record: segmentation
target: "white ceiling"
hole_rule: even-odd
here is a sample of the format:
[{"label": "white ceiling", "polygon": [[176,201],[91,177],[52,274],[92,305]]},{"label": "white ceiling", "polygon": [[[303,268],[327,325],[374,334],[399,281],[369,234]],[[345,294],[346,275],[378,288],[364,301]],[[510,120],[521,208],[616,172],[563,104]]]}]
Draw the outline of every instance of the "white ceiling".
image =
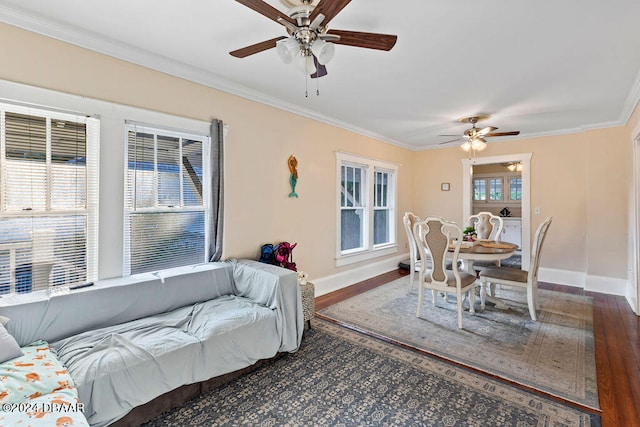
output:
[{"label": "white ceiling", "polygon": [[[461,117],[479,113],[490,113],[493,118],[480,124],[499,127],[499,131],[521,130],[520,138],[568,133],[593,128],[624,125],[640,97],[640,1],[636,0],[429,0],[353,0],[328,26],[333,29],[398,34],[397,45],[388,52],[337,45],[334,59],[327,65],[329,75],[318,80],[320,95],[316,97],[316,80],[306,80],[294,65],[282,64],[274,48],[239,60],[227,52],[285,34],[284,27],[232,0],[55,0],[0,0],[1,21],[333,124],[401,146],[418,150],[442,147],[439,143],[450,139],[439,134],[460,134],[470,126],[456,121]],[[273,7],[287,11],[281,0],[267,0]],[[491,138],[490,143],[515,137]],[[309,86],[309,96],[305,98],[305,84]]]}]

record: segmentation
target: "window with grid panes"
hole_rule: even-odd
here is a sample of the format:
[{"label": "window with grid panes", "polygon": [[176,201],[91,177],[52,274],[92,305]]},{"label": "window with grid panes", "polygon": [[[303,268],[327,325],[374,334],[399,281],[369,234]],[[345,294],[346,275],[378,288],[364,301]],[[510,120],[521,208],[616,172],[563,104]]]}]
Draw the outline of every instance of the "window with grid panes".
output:
[{"label": "window with grid panes", "polygon": [[390,243],[390,239],[391,235],[390,230],[391,205],[390,200],[390,173],[383,171],[374,171],[374,245]]},{"label": "window with grid panes", "polygon": [[492,201],[499,201],[503,200],[503,195],[502,186],[503,182],[502,178],[488,178],[487,181],[489,193],[487,198]]},{"label": "window with grid panes", "polygon": [[522,179],[521,175],[516,177],[509,177],[509,196],[511,201],[517,201],[522,200]]},{"label": "window with grid panes", "polygon": [[[337,153],[338,167],[339,198],[338,233],[338,265],[342,265],[385,254],[391,249],[395,250],[396,239],[395,222],[396,178],[397,166],[382,162],[344,153]],[[350,260],[344,261],[348,256]]]},{"label": "window with grid panes", "polygon": [[205,199],[207,190],[204,185],[204,155],[208,142],[208,137],[133,125],[128,125],[127,130],[127,146],[125,204],[125,252],[124,275],[132,274],[206,262],[207,237],[205,231],[206,206]]},{"label": "window with grid panes", "polygon": [[484,179],[475,179],[473,180],[474,192],[474,200],[477,201],[487,200],[486,189],[486,180]]},{"label": "window with grid panes", "polygon": [[341,233],[341,238],[340,247],[342,252],[347,252],[363,248],[365,244],[364,234],[365,216],[365,206],[363,197],[365,194],[364,180],[366,177],[366,170],[361,167],[354,165],[341,165],[341,221],[340,225]]},{"label": "window with grid panes", "polygon": [[99,121],[95,118],[7,104],[0,105],[0,293],[24,293],[56,286],[72,285],[97,279],[97,253]]}]

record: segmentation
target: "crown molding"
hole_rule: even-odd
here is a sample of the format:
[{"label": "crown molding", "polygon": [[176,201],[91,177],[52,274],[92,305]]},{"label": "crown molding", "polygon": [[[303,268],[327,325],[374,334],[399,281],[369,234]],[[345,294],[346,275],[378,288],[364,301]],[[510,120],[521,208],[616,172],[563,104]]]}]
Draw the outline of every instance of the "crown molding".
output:
[{"label": "crown molding", "polygon": [[186,65],[167,57],[149,52],[119,41],[108,38],[71,26],[61,24],[41,18],[27,15],[16,9],[0,5],[0,21],[14,26],[109,56],[222,91],[323,123],[337,127],[374,139],[409,150],[415,150],[415,147],[339,120],[318,113],[264,94],[233,82],[220,76],[200,68]]},{"label": "crown molding", "polygon": [[[146,51],[122,42],[99,35],[95,33],[24,13],[17,9],[0,4],[0,22],[14,26],[128,62],[228,93],[323,123],[347,130],[373,139],[415,152],[438,149],[449,148],[456,145],[429,145],[415,146],[392,139],[380,134],[284,101],[264,94],[233,82],[221,76],[197,67],[189,66],[167,57]],[[640,101],[640,74],[639,72],[619,120],[585,125],[579,127],[524,135],[514,138],[506,138],[491,142],[500,142],[580,133],[590,130],[626,125],[636,107]]]},{"label": "crown molding", "polygon": [[640,101],[640,71],[635,80],[634,84],[627,100],[627,102],[622,112],[620,117],[620,121],[626,125],[627,124]]}]

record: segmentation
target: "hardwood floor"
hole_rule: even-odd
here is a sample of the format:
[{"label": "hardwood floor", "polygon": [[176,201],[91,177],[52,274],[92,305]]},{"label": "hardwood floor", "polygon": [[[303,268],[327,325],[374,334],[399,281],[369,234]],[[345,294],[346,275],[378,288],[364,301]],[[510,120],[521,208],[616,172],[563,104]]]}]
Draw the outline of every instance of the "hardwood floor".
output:
[{"label": "hardwood floor", "polygon": [[[602,427],[640,427],[640,317],[635,315],[623,297],[584,291],[578,288],[544,283],[539,283],[540,288],[570,293],[583,293],[593,298],[594,339],[599,398],[601,410]],[[320,296],[315,299],[316,310],[320,310],[328,306],[387,283],[408,274],[405,270],[395,270],[328,294]]]}]

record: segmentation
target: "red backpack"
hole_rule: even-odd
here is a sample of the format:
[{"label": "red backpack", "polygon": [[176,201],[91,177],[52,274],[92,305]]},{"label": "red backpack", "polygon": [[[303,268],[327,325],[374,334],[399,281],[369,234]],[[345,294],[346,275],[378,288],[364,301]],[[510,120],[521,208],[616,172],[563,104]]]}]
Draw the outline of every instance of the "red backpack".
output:
[{"label": "red backpack", "polygon": [[283,267],[297,272],[296,264],[292,258],[292,251],[298,243],[294,243],[292,246],[289,242],[281,242],[278,246],[275,254],[275,258],[278,263]]}]

